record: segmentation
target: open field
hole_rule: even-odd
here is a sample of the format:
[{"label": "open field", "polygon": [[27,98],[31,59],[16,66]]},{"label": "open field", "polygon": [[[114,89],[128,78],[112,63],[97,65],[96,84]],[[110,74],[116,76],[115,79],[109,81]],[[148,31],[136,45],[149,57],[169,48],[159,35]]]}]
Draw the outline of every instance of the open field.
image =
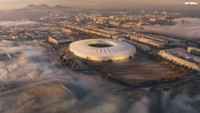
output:
[{"label": "open field", "polygon": [[87,61],[88,64],[90,64],[102,67],[107,73],[111,73],[114,78],[129,81],[133,80],[150,81],[158,80],[168,78],[174,78],[184,76],[185,73],[180,73],[173,71],[172,70],[161,63],[159,62],[150,60],[146,54],[139,52],[134,56],[134,58],[133,59],[124,61],[115,62],[111,63],[107,62],[99,62]]}]

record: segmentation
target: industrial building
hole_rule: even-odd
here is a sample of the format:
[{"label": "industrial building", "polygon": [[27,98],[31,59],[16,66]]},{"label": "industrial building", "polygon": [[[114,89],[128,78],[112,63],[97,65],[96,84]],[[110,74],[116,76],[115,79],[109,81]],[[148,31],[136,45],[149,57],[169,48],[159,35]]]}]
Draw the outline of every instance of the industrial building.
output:
[{"label": "industrial building", "polygon": [[165,42],[156,40],[154,39],[149,38],[144,36],[136,35],[130,35],[130,39],[135,40],[139,42],[145,43],[149,45],[154,46],[158,48],[164,48],[165,46]]},{"label": "industrial building", "polygon": [[129,40],[124,38],[123,41],[133,44],[136,48],[142,51],[147,52],[151,51],[151,47],[148,46],[134,41],[133,40]]},{"label": "industrial building", "polygon": [[187,49],[188,53],[193,54],[199,56],[200,56],[200,49],[198,48],[192,47],[188,47]]},{"label": "industrial building", "polygon": [[136,48],[132,45],[128,43],[122,41],[110,39],[89,39],[87,40],[83,40],[74,42],[70,44],[70,51],[74,53],[76,56],[87,59],[97,61],[119,60],[128,59],[129,57],[133,57],[136,52]]},{"label": "industrial building", "polygon": [[66,26],[69,28],[78,30],[84,32],[93,34],[101,36],[108,38],[113,38],[111,37],[118,34],[118,32],[106,29],[107,30],[97,28],[93,28],[91,29],[84,27],[77,26],[71,25]]},{"label": "industrial building", "polygon": [[53,36],[49,36],[48,39],[49,42],[56,44],[67,43],[75,41],[73,40],[75,39],[71,36],[61,36],[57,37]]},{"label": "industrial building", "polygon": [[200,71],[200,57],[196,56],[192,54],[189,54],[185,49],[181,48],[177,48],[173,49],[161,50],[158,52],[158,56],[159,55],[164,58],[174,62],[174,63],[186,66],[186,67],[191,68],[195,70],[196,70]]}]

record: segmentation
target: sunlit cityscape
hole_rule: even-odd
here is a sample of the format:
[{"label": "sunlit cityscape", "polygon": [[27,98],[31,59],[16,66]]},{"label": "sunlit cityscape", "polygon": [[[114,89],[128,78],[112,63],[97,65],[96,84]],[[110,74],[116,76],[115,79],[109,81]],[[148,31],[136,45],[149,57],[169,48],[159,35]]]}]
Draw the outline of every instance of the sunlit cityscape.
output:
[{"label": "sunlit cityscape", "polygon": [[10,0],[6,1],[0,0],[0,113],[199,113],[200,91],[200,28],[199,1],[186,1],[182,0],[176,1],[168,0],[164,1],[156,0],[143,0],[139,1],[135,0],[91,0],[93,1],[86,0],[82,1],[78,0],[59,0],[25,1]]}]

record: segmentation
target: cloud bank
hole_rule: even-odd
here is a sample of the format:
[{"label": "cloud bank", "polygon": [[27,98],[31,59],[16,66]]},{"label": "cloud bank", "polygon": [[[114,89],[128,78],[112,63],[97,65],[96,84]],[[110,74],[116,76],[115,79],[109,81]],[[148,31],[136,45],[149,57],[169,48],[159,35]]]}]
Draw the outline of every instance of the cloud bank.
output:
[{"label": "cloud bank", "polygon": [[13,26],[17,26],[30,25],[39,24],[39,23],[35,21],[31,21],[27,20],[28,21],[0,21],[0,26],[10,26],[8,27]]},{"label": "cloud bank", "polygon": [[[200,39],[200,18],[177,18],[179,19],[175,19],[172,21],[176,24],[172,25],[157,25],[149,26],[145,26],[144,29],[136,29],[136,31],[140,31],[145,32],[156,33],[170,36],[174,37],[173,36],[182,38],[190,40],[199,39]],[[182,20],[186,20],[190,23],[186,24],[180,24],[181,19]]]}]

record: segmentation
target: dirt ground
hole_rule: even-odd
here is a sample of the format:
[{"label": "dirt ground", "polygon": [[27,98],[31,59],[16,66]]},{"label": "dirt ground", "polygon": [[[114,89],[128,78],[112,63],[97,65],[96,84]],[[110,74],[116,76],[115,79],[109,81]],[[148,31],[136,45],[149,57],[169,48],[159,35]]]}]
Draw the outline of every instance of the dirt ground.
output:
[{"label": "dirt ground", "polygon": [[88,61],[88,63],[91,63],[95,65],[101,65],[106,71],[107,72],[112,74],[117,78],[127,80],[145,80],[143,81],[150,80],[155,80],[166,77],[169,77],[169,75],[178,76],[180,75],[176,73],[161,65],[154,61],[150,60],[149,59],[147,55],[143,53],[137,53],[134,57],[133,59],[125,61],[120,61],[111,63],[105,62],[98,62]]}]

